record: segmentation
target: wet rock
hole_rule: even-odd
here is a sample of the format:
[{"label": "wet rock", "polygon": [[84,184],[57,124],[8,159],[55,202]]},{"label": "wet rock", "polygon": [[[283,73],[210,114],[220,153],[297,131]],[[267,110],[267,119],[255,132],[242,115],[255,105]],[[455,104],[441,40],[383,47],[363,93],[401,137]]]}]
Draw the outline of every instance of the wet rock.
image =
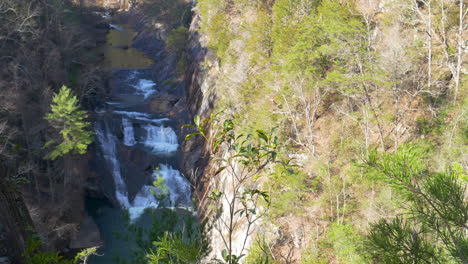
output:
[{"label": "wet rock", "polygon": [[106,30],[110,29],[110,25],[107,23],[99,23],[95,25],[95,28],[100,29],[108,29]]},{"label": "wet rock", "polygon": [[121,169],[122,175],[126,175],[130,176],[125,179],[127,186],[128,195],[131,201],[144,184],[148,184],[148,180],[149,180],[153,171],[154,167],[160,163],[160,158],[155,155],[149,155],[144,151],[140,149],[132,147],[128,147],[121,144],[120,143],[117,149],[118,151],[117,155],[120,157],[121,163]]},{"label": "wet rock", "polygon": [[89,216],[84,219],[80,225],[80,229],[78,233],[75,238],[71,241],[70,246],[71,249],[79,249],[99,246],[103,245],[103,241],[99,230],[96,224],[92,218]]},{"label": "wet rock", "polygon": [[0,257],[0,264],[11,264],[10,259],[7,257]]}]

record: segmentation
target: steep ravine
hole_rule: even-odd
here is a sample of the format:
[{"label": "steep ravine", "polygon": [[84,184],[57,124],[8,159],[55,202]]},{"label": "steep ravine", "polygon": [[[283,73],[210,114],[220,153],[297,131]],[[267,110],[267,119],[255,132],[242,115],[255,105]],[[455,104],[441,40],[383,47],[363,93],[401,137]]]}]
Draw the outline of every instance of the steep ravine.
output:
[{"label": "steep ravine", "polygon": [[[113,19],[104,50],[105,64],[112,71],[109,83],[110,91],[109,97],[104,106],[96,111],[94,126],[97,142],[96,157],[93,168],[98,172],[101,192],[106,196],[111,205],[100,199],[88,198],[87,205],[88,211],[97,225],[103,238],[102,256],[93,258],[91,263],[113,263],[116,257],[128,257],[134,249],[132,242],[126,242],[115,237],[115,232],[125,227],[124,210],[128,210],[130,221],[137,224],[147,222],[148,216],[143,213],[147,208],[177,208],[192,211],[191,192],[190,184],[177,169],[182,158],[179,152],[180,128],[187,120],[183,105],[185,94],[183,82],[174,82],[174,57],[165,50],[161,32],[149,30],[144,20],[134,19],[139,16],[136,10],[123,14],[119,14]],[[153,194],[160,191],[151,184],[161,177],[169,195],[162,201],[156,200]]]}]

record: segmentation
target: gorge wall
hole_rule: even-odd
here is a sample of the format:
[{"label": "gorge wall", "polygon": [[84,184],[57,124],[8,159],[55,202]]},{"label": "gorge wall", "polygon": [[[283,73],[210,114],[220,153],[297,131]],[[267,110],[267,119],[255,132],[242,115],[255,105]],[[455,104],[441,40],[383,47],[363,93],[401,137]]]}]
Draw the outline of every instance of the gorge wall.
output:
[{"label": "gorge wall", "polygon": [[[281,172],[281,177],[267,177],[262,183],[273,196],[265,221],[259,221],[248,243],[252,250],[245,258],[248,263],[256,263],[258,255],[265,255],[280,263],[363,263],[363,239],[369,226],[383,215],[391,216],[400,211],[390,187],[375,180],[357,164],[372,150],[392,152],[409,142],[432,141],[431,164],[439,169],[454,162],[466,167],[466,100],[461,96],[467,89],[466,82],[456,87],[457,61],[452,53],[456,49],[457,29],[454,17],[456,2],[446,6],[450,19],[444,35],[428,40],[422,29],[427,26],[420,21],[429,15],[424,7],[391,5],[393,1],[318,1],[296,0],[258,1],[233,0],[165,1],[85,0],[73,2],[81,6],[113,9],[118,20],[134,27],[137,33],[132,46],[144,52],[156,62],[150,71],[159,73],[152,77],[164,94],[148,103],[151,113],[162,113],[175,120],[182,156],[178,161],[182,172],[192,185],[199,215],[210,223],[215,210],[210,206],[209,193],[219,184],[229,182],[230,174],[223,172],[214,177],[219,168],[210,156],[207,142],[198,136],[186,142],[183,137],[193,131],[179,128],[197,116],[206,119],[215,111],[225,109],[218,118],[232,120],[240,131],[247,132],[275,127],[286,149],[279,154],[300,166],[296,170]],[[21,170],[7,171],[8,177],[25,176],[31,181],[22,192],[36,228],[49,239],[50,247],[68,250],[72,240],[76,243],[80,228],[90,222],[84,207],[85,196],[105,198],[116,203],[111,181],[103,180],[101,176],[106,173],[96,169],[103,160],[96,156],[99,149],[96,143],[85,156],[65,158],[62,162],[42,162],[42,146],[50,137],[51,132],[41,117],[48,111],[52,90],[67,82],[84,92],[81,99],[91,113],[107,95],[105,74],[92,66],[102,63],[102,58],[81,56],[104,42],[108,26],[97,21],[85,28],[95,33],[94,40],[75,46],[69,44],[80,37],[62,33],[56,36],[48,30],[23,50],[30,50],[35,43],[48,43],[47,54],[37,53],[12,61],[0,71],[4,75],[13,76],[8,68],[24,77],[1,80],[3,87],[27,87],[21,97],[21,111],[5,103],[15,115],[5,116],[0,111],[0,121],[14,124],[22,134],[16,142],[24,145],[19,156],[34,162],[22,164]],[[30,223],[20,198],[0,188],[0,221],[7,224],[0,227],[0,256],[19,256],[26,237],[27,225],[15,226],[10,223]],[[219,257],[224,245],[217,231],[210,230],[212,253],[206,258]],[[17,66],[25,63],[27,57],[35,58],[27,69],[41,69],[45,72],[34,82]],[[147,167],[152,161],[143,159],[138,151],[122,151],[135,167]],[[5,244],[15,232],[24,234],[13,239],[18,246],[8,248]],[[66,79],[67,70],[74,73],[78,64],[81,78]],[[9,102],[8,95],[17,93],[12,88],[0,96],[1,102]],[[0,151],[2,157],[11,160],[17,156]],[[69,41],[42,41],[60,36]],[[466,66],[466,51],[461,53],[462,65]],[[50,43],[60,43],[65,46],[55,47]],[[77,62],[69,58],[87,58]],[[213,129],[208,123],[206,131]],[[20,168],[15,162],[8,164]]]},{"label": "gorge wall", "polygon": [[[191,116],[197,115],[206,120],[213,111],[224,110],[217,118],[232,120],[241,131],[246,133],[276,127],[286,149],[282,155],[291,159],[301,168],[279,178],[269,177],[264,185],[275,195],[265,221],[257,226],[258,233],[252,235],[252,256],[245,258],[255,264],[256,256],[265,254],[280,263],[363,263],[362,242],[368,227],[383,215],[395,215],[402,210],[390,202],[395,200],[389,187],[373,180],[371,175],[356,165],[372,151],[393,152],[409,144],[424,144],[428,139],[434,143],[428,156],[436,170],[454,162],[466,168],[466,155],[460,155],[466,148],[461,127],[467,125],[466,101],[456,99],[467,86],[458,86],[459,78],[454,70],[459,64],[462,74],[466,74],[466,51],[460,51],[460,60],[450,55],[450,48],[460,47],[456,39],[465,34],[459,30],[455,21],[442,15],[451,13],[455,18],[459,5],[441,0],[440,10],[429,13],[427,6],[415,5],[410,1],[342,1],[279,0],[275,1],[234,1],[200,0],[195,3],[187,48],[190,64],[187,101]],[[210,209],[208,196],[210,191],[227,182],[230,176],[223,172],[216,177],[217,163],[209,160],[207,146],[202,146],[204,141],[198,138],[185,143],[185,151],[191,155],[184,160],[187,175],[202,166],[195,178],[199,180],[197,196],[201,215],[209,216],[214,210]],[[429,38],[421,32],[431,15],[436,24],[448,29]],[[224,246],[214,230],[210,235],[214,255],[218,255]],[[438,126],[458,127],[451,140],[450,132],[436,131]],[[455,138],[461,145],[447,143]]]}]

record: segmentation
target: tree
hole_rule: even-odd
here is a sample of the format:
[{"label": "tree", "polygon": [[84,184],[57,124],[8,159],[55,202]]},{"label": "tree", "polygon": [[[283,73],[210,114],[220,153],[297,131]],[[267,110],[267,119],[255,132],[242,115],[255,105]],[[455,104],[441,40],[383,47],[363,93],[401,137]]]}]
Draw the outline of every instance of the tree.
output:
[{"label": "tree", "polygon": [[467,183],[463,179],[464,171],[454,168],[449,168],[444,172],[433,172],[429,170],[422,158],[423,149],[404,147],[393,154],[381,154],[373,153],[368,157],[367,166],[390,183],[404,199],[405,212],[392,220],[382,219],[370,227],[369,242],[375,263],[468,263],[468,216]]},{"label": "tree", "polygon": [[[218,121],[213,117],[203,121],[197,116],[194,120],[194,125],[188,125],[184,127],[194,127],[198,132],[187,135],[186,140],[200,134],[208,143],[213,161],[217,163],[218,170],[211,176],[215,179],[215,185],[209,197],[213,203],[214,219],[213,227],[220,235],[224,248],[221,253],[222,259],[216,259],[217,263],[236,264],[240,262],[248,245],[248,240],[255,230],[255,223],[264,216],[270,205],[270,197],[267,191],[263,191],[258,179],[269,174],[269,165],[279,163],[277,158],[279,146],[278,137],[274,135],[274,130],[269,133],[262,130],[257,130],[251,134],[238,133],[233,122],[226,119],[219,128],[212,124],[215,132],[209,136],[203,127],[210,121]],[[236,247],[236,237],[243,237]]]},{"label": "tree", "polygon": [[24,253],[23,251],[23,256],[25,260],[25,263],[36,264],[49,264],[53,263],[60,264],[72,264],[73,262],[69,260],[63,259],[65,258],[58,253],[60,252],[47,252],[42,250],[42,242],[37,236],[33,236],[28,239],[26,247]]},{"label": "tree", "polygon": [[[90,123],[86,121],[87,115],[85,111],[80,110],[79,102],[77,98],[68,87],[62,86],[58,94],[54,94],[53,103],[51,106],[51,113],[48,113],[45,118],[48,120],[52,127],[58,130],[62,137],[62,141],[57,145],[56,145],[52,151],[47,154],[45,158],[53,160],[68,153],[81,154],[87,153],[86,152],[88,145],[93,142],[92,133],[89,129]],[[56,143],[52,140],[46,143],[45,147],[48,147]]]},{"label": "tree", "polygon": [[[165,186],[163,177],[158,174],[158,178],[153,182],[153,187],[150,191],[158,203],[157,207],[146,211],[151,218],[150,225],[144,225],[128,220],[128,233],[119,234],[119,237],[125,241],[134,240],[136,244],[136,249],[131,253],[130,263],[140,264],[192,264],[199,263],[208,251],[208,246],[203,232],[204,230],[198,219],[198,216],[190,210],[173,210],[166,207],[167,203],[164,201],[170,200],[170,193],[168,187]],[[117,263],[127,263],[125,259],[118,259]],[[176,203],[171,205],[175,207],[179,207]]]},{"label": "tree", "polygon": [[182,264],[199,263],[200,257],[202,257],[203,248],[204,246],[200,238],[195,233],[194,237],[190,237],[192,234],[185,235],[181,232],[175,233],[169,232],[165,232],[163,236],[158,240],[154,241],[153,244],[155,249],[150,249],[150,251],[147,255],[148,264],[163,264],[167,263],[174,264]]}]

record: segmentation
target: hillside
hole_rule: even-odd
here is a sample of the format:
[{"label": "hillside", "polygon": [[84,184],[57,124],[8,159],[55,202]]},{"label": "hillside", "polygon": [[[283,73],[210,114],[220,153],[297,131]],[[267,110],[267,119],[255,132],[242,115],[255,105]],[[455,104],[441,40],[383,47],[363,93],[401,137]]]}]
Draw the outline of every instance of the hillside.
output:
[{"label": "hillside", "polygon": [[467,2],[447,0],[256,0],[133,0],[125,1],[0,0],[0,181],[0,263],[63,264],[77,256],[74,263],[305,263],[468,263],[468,165]]}]

